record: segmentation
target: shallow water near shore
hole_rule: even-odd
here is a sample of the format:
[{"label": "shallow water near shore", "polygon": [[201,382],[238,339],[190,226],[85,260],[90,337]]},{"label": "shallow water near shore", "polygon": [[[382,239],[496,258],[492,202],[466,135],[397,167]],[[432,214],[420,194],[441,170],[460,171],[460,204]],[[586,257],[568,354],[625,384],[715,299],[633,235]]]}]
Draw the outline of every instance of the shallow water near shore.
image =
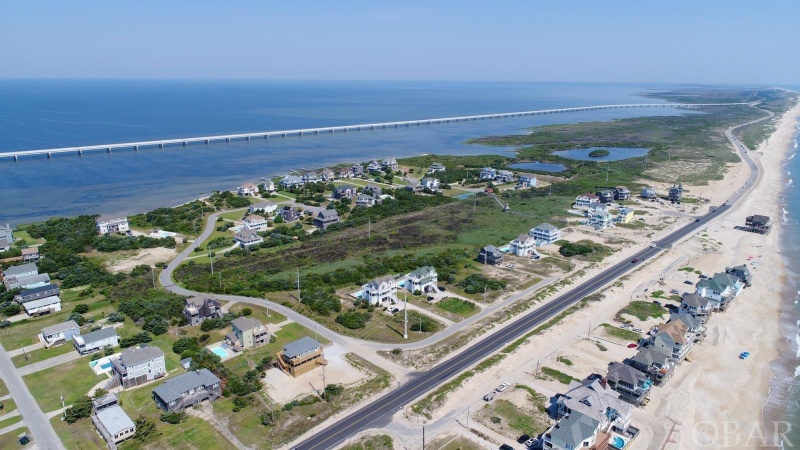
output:
[{"label": "shallow water near shore", "polygon": [[[404,82],[289,82],[48,80],[25,81],[0,79],[0,152],[249,132],[281,130],[607,104],[642,103],[665,103],[638,95],[657,89],[680,87],[660,84]],[[183,203],[217,190],[233,189],[244,182],[285,174],[292,170],[391,157],[397,158],[431,153],[461,155],[508,153],[512,149],[463,144],[467,139],[491,135],[526,133],[528,126],[602,120],[639,116],[682,114],[680,110],[636,108],[537,116],[290,138],[145,149],[90,153],[26,159],[18,162],[0,159],[0,222],[15,224],[81,214],[130,214]]]}]

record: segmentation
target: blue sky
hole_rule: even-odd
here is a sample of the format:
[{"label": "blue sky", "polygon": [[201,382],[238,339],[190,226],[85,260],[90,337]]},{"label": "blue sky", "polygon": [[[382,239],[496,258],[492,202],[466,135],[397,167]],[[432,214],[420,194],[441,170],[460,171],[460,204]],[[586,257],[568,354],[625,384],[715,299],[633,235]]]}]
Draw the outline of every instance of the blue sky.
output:
[{"label": "blue sky", "polygon": [[0,4],[0,77],[333,79],[368,80],[508,80],[563,81],[641,81],[719,83],[800,84],[800,58],[796,57],[800,38],[800,2],[708,1],[457,1],[353,1],[343,2],[183,1],[91,2],[72,0],[67,2],[21,1]]}]

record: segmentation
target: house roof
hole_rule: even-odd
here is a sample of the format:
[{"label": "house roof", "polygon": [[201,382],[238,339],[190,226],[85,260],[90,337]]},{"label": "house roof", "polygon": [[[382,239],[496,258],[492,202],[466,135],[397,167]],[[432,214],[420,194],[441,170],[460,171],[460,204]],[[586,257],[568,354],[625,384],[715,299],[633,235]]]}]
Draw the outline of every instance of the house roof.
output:
[{"label": "house roof", "polygon": [[691,314],[685,312],[683,313],[672,313],[670,316],[669,322],[677,321],[681,321],[686,325],[688,329],[692,329],[697,328],[702,325],[702,320],[691,315]]},{"label": "house roof", "polygon": [[669,356],[662,353],[649,348],[644,347],[639,349],[637,353],[631,360],[638,363],[645,365],[648,367],[652,366],[654,363],[663,366],[668,362]]},{"label": "house roof", "polygon": [[27,248],[22,248],[21,252],[23,256],[27,255],[31,255],[38,254],[39,252],[38,247],[29,247]]},{"label": "house roof", "polygon": [[190,371],[167,380],[162,384],[153,389],[153,393],[157,395],[165,402],[168,403],[180,399],[183,393],[201,387],[206,387],[220,382],[220,379],[207,369],[204,368],[196,371]]},{"label": "house roof", "polygon": [[133,348],[124,349],[121,353],[120,358],[123,365],[129,367],[137,365],[154,359],[160,356],[164,357],[164,352],[157,347],[147,346],[149,347]]},{"label": "house roof", "polygon": [[64,322],[43,328],[41,330],[42,334],[45,336],[54,334],[73,329],[79,328],[78,324],[73,320],[69,320]]},{"label": "house roof", "polygon": [[369,285],[379,286],[381,284],[387,282],[394,282],[396,278],[392,275],[384,275],[386,276],[377,277],[369,281]]},{"label": "house roof", "polygon": [[127,429],[134,428],[135,424],[119,405],[115,405],[103,409],[97,412],[96,416],[98,420],[110,435],[113,436]]},{"label": "house roof", "polygon": [[10,247],[10,243],[5,239],[0,239],[0,248],[6,249],[6,248]]},{"label": "house roof", "polygon": [[423,266],[409,273],[409,276],[414,276],[420,278],[427,276],[431,271],[435,271],[435,268],[434,268],[430,266]]},{"label": "house roof", "polygon": [[559,229],[558,228],[549,223],[543,223],[541,224],[535,228],[536,230],[547,231],[556,231]]},{"label": "house roof", "polygon": [[333,190],[333,192],[345,192],[349,190],[357,190],[356,186],[351,185],[347,184],[341,184],[343,185],[336,186]]},{"label": "house roof", "polygon": [[3,271],[4,277],[14,277],[20,274],[31,272],[38,272],[38,268],[35,262],[14,266],[9,267]]},{"label": "house roof", "polygon": [[232,321],[232,325],[241,331],[245,331],[258,328],[263,324],[258,320],[246,317],[238,317]]},{"label": "house roof", "polygon": [[364,193],[360,194],[359,194],[357,198],[357,202],[364,202],[372,200],[376,200],[371,196],[367,194],[362,194]]},{"label": "house roof", "polygon": [[267,201],[263,201],[265,202],[260,202],[251,206],[252,211],[253,210],[264,209],[270,209],[274,207],[277,207],[277,204],[273,202]]},{"label": "house roof", "polygon": [[615,361],[608,364],[608,368],[607,377],[608,381],[615,383],[622,381],[623,382],[631,385],[636,386],[640,379],[641,380],[647,378],[646,374],[633,367]]},{"label": "house roof", "polygon": [[494,253],[499,252],[499,249],[496,247],[492,245],[488,245],[488,246],[483,247],[483,251],[487,252],[488,253]]},{"label": "house roof", "polygon": [[255,241],[261,239],[256,230],[242,230],[236,234],[235,239],[242,241]]},{"label": "house roof", "polygon": [[39,274],[30,275],[22,277],[18,276],[13,279],[16,281],[7,284],[8,289],[13,289],[19,287],[25,287],[43,283],[46,284],[50,283],[50,279],[49,274],[45,273]]},{"label": "house roof", "polygon": [[614,409],[624,415],[629,412],[633,406],[619,399],[619,393],[608,387],[605,381],[598,378],[587,378],[580,381],[572,381],[569,386],[569,390],[564,395],[564,402],[572,411],[576,410],[597,420],[602,420],[608,408]]},{"label": "house roof", "polygon": [[313,351],[321,347],[321,344],[315,340],[307,336],[305,336],[300,339],[287,344],[284,347],[283,353],[287,358],[291,359],[303,354]]},{"label": "house roof", "polygon": [[621,192],[630,192],[627,187],[623,186],[618,186],[614,189]]},{"label": "house roof", "polygon": [[60,303],[61,299],[57,296],[50,296],[44,298],[24,303],[23,306],[25,309],[27,311],[44,306]]},{"label": "house roof", "polygon": [[586,193],[579,195],[578,198],[583,198],[598,199],[598,196],[594,194],[590,193]]},{"label": "house roof", "polygon": [[746,219],[748,220],[755,224],[760,225],[765,225],[769,223],[771,219],[767,216],[761,215],[752,215],[754,216],[750,216]]},{"label": "house roof", "polygon": [[526,241],[530,240],[534,238],[530,235],[528,234],[520,234],[515,240],[520,242],[523,243],[528,242]]},{"label": "house roof", "polygon": [[96,223],[101,224],[99,223],[120,222],[127,221],[127,217],[125,216],[111,215],[101,215],[96,219]]},{"label": "house roof", "polygon": [[658,326],[659,331],[655,338],[668,336],[672,341],[679,344],[683,344],[687,342],[685,335],[688,329],[687,325],[681,321],[674,321]]},{"label": "house roof", "polygon": [[54,289],[58,291],[59,289],[57,285],[51,283],[46,285],[34,288],[29,289],[25,289],[20,292],[20,296],[25,297],[34,295],[54,290]]},{"label": "house roof", "polygon": [[251,189],[253,188],[257,188],[257,185],[253,183],[248,182],[241,185],[240,188],[247,189],[247,188]]},{"label": "house roof", "polygon": [[263,216],[255,214],[251,214],[244,220],[247,222],[261,222],[266,220]]},{"label": "house roof", "polygon": [[336,210],[330,209],[331,210],[325,209],[327,210],[321,210],[318,214],[317,216],[323,218],[339,218],[338,213]]},{"label": "house roof", "polygon": [[707,308],[709,303],[709,299],[701,296],[695,293],[685,294],[681,302],[683,306],[684,305],[693,307],[698,308]]},{"label": "house roof", "polygon": [[100,341],[117,335],[116,329],[113,327],[107,327],[81,336],[85,344]]},{"label": "house roof", "polygon": [[576,449],[583,448],[582,443],[590,438],[597,430],[600,425],[600,422],[588,416],[577,411],[572,411],[568,416],[561,418],[551,432],[551,438],[564,443],[567,448],[574,448]]}]

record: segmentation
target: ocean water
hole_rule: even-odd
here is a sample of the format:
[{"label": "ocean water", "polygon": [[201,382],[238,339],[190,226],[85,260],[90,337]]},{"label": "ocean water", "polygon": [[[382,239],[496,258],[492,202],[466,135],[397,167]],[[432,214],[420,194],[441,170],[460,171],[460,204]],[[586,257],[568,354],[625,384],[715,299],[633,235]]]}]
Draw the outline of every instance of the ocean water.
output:
[{"label": "ocean water", "polygon": [[[618,103],[660,102],[640,96],[645,93],[679,86],[658,84],[399,82],[286,82],[35,80],[0,80],[0,152],[233,133],[277,130]],[[678,110],[625,109],[494,120],[324,135],[130,151],[100,152],[25,159],[18,162],[0,159],[0,223],[18,224],[60,216],[72,216],[85,213],[135,213],[185,202],[215,190],[232,189],[244,182],[337,163],[432,153],[451,154],[483,154],[508,152],[512,150],[463,144],[470,137],[524,132],[527,127],[543,124],[603,120],[635,116],[679,114]]]}]

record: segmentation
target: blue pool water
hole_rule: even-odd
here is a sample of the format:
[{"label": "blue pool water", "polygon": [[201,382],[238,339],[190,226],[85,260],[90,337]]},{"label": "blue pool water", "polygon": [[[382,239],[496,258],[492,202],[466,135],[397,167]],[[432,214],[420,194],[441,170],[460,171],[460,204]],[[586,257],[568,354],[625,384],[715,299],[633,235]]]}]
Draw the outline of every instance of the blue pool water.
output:
[{"label": "blue pool water", "polygon": [[112,363],[108,362],[105,363],[100,365],[100,366],[103,370],[107,370],[111,368],[112,367]]},{"label": "blue pool water", "polygon": [[[637,157],[642,157],[648,154],[650,148],[634,148],[612,147],[593,147],[584,149],[576,149],[557,151],[552,152],[552,155],[570,159],[588,161],[617,161]],[[596,157],[592,157],[588,154],[595,150],[606,150],[610,153],[606,156]]]},{"label": "blue pool water", "polygon": [[219,347],[216,347],[212,348],[212,352],[221,357],[221,358],[225,358],[228,357],[228,353],[222,348],[218,346]]},{"label": "blue pool water", "polygon": [[611,445],[616,448],[620,449],[624,448],[626,444],[625,440],[617,436],[614,436],[611,442]]},{"label": "blue pool water", "polygon": [[527,162],[512,164],[508,166],[513,169],[530,170],[549,172],[560,172],[565,171],[566,167],[560,164],[550,163],[537,162]]}]

